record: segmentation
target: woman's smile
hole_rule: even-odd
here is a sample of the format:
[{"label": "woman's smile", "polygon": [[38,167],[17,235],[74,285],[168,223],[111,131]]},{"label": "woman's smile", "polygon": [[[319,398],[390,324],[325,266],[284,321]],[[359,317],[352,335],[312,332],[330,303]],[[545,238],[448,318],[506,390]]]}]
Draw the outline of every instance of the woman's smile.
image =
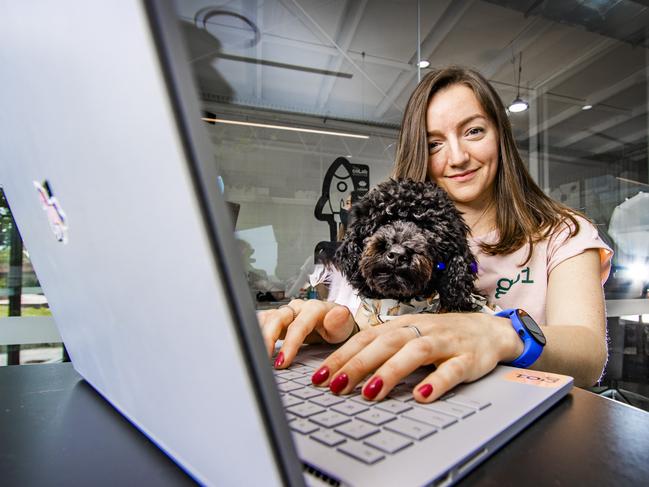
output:
[{"label": "woman's smile", "polygon": [[463,182],[471,180],[476,174],[479,169],[479,168],[475,169],[474,169],[451,175],[445,176],[448,178],[456,182]]}]

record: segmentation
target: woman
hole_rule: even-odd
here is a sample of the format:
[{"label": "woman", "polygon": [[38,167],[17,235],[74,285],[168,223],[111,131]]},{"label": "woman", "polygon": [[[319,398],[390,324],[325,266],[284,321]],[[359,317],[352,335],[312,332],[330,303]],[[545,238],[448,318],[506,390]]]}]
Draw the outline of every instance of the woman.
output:
[{"label": "woman", "polygon": [[[471,229],[471,244],[478,262],[478,289],[501,308],[522,308],[538,322],[548,342],[533,369],[572,375],[577,385],[591,386],[599,379],[607,358],[606,329],[603,288],[610,266],[611,250],[598,238],[596,229],[582,216],[547,197],[531,179],[517,151],[506,111],[496,92],[480,74],[464,68],[450,67],[430,72],[415,89],[405,110],[396,157],[395,178],[431,179],[445,189]],[[524,355],[524,345],[508,318],[481,313],[425,314],[402,316],[384,324],[357,333],[349,308],[331,303],[297,300],[284,307],[260,315],[260,325],[270,353],[277,338],[286,337],[274,365],[278,368],[288,367],[301,344],[315,334],[330,343],[347,342],[327,358],[313,376],[314,384],[331,387],[332,392],[346,394],[364,379],[363,394],[367,399],[380,400],[404,377],[422,365],[436,364],[436,369],[412,389],[415,400],[430,403],[459,383],[476,380],[491,371],[499,363],[509,363]]]}]

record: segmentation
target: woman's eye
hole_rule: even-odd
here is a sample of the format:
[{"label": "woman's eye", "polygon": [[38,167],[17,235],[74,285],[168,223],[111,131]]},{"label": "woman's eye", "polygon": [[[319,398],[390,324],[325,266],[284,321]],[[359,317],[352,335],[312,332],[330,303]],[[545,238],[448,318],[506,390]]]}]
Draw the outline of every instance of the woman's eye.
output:
[{"label": "woman's eye", "polygon": [[475,127],[473,128],[472,128],[467,131],[467,135],[472,136],[478,135],[484,132],[484,129],[480,127]]},{"label": "woman's eye", "polygon": [[429,142],[428,145],[429,154],[433,152],[440,147],[441,144],[438,142]]}]

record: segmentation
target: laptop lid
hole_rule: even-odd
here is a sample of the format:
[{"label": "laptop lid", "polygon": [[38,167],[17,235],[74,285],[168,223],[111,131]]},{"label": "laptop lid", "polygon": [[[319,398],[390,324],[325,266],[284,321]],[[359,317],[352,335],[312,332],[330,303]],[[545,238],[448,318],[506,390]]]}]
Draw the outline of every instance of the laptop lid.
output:
[{"label": "laptop lid", "polygon": [[228,211],[218,192],[217,176],[206,162],[212,159],[204,144],[203,128],[174,13],[169,2],[151,0],[93,3],[71,0],[60,2],[18,2],[0,0],[0,61],[3,67],[3,88],[0,92],[0,180],[76,371],[199,482],[232,485],[302,484],[301,473],[267,361],[252,304],[235,247]]}]

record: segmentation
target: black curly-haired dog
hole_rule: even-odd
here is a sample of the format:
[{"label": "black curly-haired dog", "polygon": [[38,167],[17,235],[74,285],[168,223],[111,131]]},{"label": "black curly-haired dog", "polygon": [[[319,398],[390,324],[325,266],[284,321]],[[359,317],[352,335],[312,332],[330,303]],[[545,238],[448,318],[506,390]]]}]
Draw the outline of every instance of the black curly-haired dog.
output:
[{"label": "black curly-haired dog", "polygon": [[399,301],[426,298],[439,293],[441,311],[471,311],[477,308],[471,294],[477,294],[474,284],[477,267],[467,241],[469,230],[461,215],[443,189],[431,182],[416,182],[409,179],[399,180],[388,180],[369,192],[352,207],[351,222],[344,239],[335,256],[335,264],[361,296],[372,299],[393,299]]}]

